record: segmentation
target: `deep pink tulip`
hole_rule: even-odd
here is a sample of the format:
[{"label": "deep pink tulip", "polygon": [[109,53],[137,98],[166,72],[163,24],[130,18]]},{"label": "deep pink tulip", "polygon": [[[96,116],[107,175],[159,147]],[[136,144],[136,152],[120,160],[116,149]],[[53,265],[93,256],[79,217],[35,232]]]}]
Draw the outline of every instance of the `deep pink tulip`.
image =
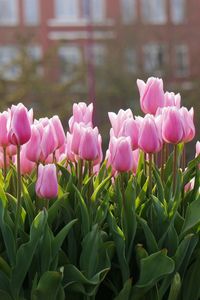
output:
[{"label": "deep pink tulip", "polygon": [[180,108],[181,104],[181,97],[179,93],[177,94],[172,93],[174,92],[166,92],[164,96],[165,96],[165,105],[164,105],[165,107],[172,106],[177,106],[175,107]]},{"label": "deep pink tulip", "polygon": [[111,158],[109,159],[111,164],[114,169],[115,170],[119,172],[124,172],[131,171],[133,167],[133,156],[130,137],[121,137],[117,138],[113,137],[111,141],[110,150],[109,148]]},{"label": "deep pink tulip", "polygon": [[5,111],[2,113],[0,113],[0,146],[5,147],[6,147],[10,144],[8,138],[8,127],[10,115],[9,111]]},{"label": "deep pink tulip", "polygon": [[44,128],[42,137],[41,142],[41,146],[42,158],[41,160],[45,161],[49,155],[53,153],[56,150],[57,146],[57,141],[55,137],[55,131],[53,126],[51,125],[53,124],[49,124]]},{"label": "deep pink tulip", "polygon": [[92,103],[87,106],[87,104],[83,102],[79,102],[81,103],[74,103],[73,106],[73,116],[70,118],[69,123],[70,132],[72,133],[74,129],[74,124],[77,123],[82,123],[91,127],[93,127],[92,119],[93,117],[93,103]]},{"label": "deep pink tulip", "polygon": [[27,153],[27,149],[26,151],[27,144],[26,144],[22,146],[20,154],[20,170],[22,175],[31,174],[34,169],[35,169],[36,165],[36,164],[28,159],[26,155]]},{"label": "deep pink tulip", "polygon": [[139,135],[138,144],[140,148],[141,149],[146,153],[155,153],[160,151],[162,147],[163,143],[161,133],[160,126],[158,125],[157,118],[151,115],[147,114],[144,118],[140,128]]},{"label": "deep pink tulip", "polygon": [[149,113],[155,115],[158,108],[160,107],[164,107],[165,102],[164,98],[163,83],[162,79],[151,77],[145,82],[139,79],[137,81],[137,85],[139,90],[140,98],[140,105],[142,110],[145,114]]},{"label": "deep pink tulip", "polygon": [[162,118],[162,136],[164,141],[168,143],[175,144],[177,144],[183,141],[184,135],[184,129],[183,122],[183,118],[179,109],[175,107],[166,107],[168,108],[163,109]]},{"label": "deep pink tulip", "polygon": [[125,111],[121,109],[120,109],[118,113],[118,114],[113,113],[115,112],[110,112],[108,113],[109,119],[111,123],[113,131],[115,137],[119,137],[120,135],[120,131],[123,126],[124,123],[127,119],[132,118],[133,118],[133,115],[130,109],[128,109]]},{"label": "deep pink tulip", "polygon": [[57,116],[53,116],[50,120],[50,121],[52,124],[55,130],[55,134],[57,141],[57,148],[60,148],[65,142],[65,135],[63,127],[61,122],[58,116],[56,115]]},{"label": "deep pink tulip", "polygon": [[129,118],[125,120],[119,134],[121,136],[130,136],[132,145],[132,149],[134,150],[138,148],[138,139],[139,135],[140,121],[136,119],[136,120],[133,118]]},{"label": "deep pink tulip", "polygon": [[41,151],[41,137],[40,132],[36,125],[32,125],[31,128],[31,138],[27,144],[26,145],[26,155],[27,157],[30,161],[38,163],[40,159]]},{"label": "deep pink tulip", "polygon": [[58,184],[57,177],[56,166],[53,164],[48,164],[44,166],[41,164],[40,163],[38,170],[38,178],[36,184],[36,193],[39,197],[49,199],[57,197],[58,193]]},{"label": "deep pink tulip", "polygon": [[11,109],[11,115],[10,126],[8,136],[9,141],[11,144],[20,146],[28,142],[31,136],[31,130],[29,118],[27,108],[21,103],[16,106],[12,106]]},{"label": "deep pink tulip", "polygon": [[99,158],[100,157],[99,146],[99,142],[98,137],[99,133],[97,127],[94,128],[88,127],[82,131],[82,134],[80,139],[79,150],[79,157],[84,160],[93,161]]},{"label": "deep pink tulip", "polygon": [[183,118],[183,127],[184,131],[183,140],[184,143],[190,142],[194,138],[195,134],[195,128],[193,118],[194,120],[194,109],[192,108],[188,111],[189,110],[185,107],[181,107],[180,112]]}]

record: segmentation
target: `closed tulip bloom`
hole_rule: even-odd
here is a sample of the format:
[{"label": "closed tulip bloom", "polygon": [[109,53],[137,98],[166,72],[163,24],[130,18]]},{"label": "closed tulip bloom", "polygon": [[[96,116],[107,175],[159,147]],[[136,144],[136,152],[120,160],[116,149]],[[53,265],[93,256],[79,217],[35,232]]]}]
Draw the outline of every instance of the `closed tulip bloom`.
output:
[{"label": "closed tulip bloom", "polygon": [[84,160],[93,161],[97,159],[100,155],[99,150],[99,146],[98,135],[99,135],[97,127],[93,128],[89,127],[86,128],[84,128],[84,129],[81,136],[79,148],[79,154],[80,158]]},{"label": "closed tulip bloom", "polygon": [[185,107],[182,107],[180,110],[180,112],[183,118],[183,130],[184,128],[183,142],[188,143],[186,142],[190,142],[194,138],[195,134],[195,128],[193,119],[194,117],[194,109],[192,108],[188,111],[189,110]]},{"label": "closed tulip bloom", "polygon": [[200,141],[197,141],[196,146],[196,156],[200,155]]},{"label": "closed tulip bloom", "polygon": [[27,110],[25,106],[21,103],[16,106],[12,106],[11,111],[11,117],[9,131],[8,137],[9,141],[11,144],[19,146],[24,144],[28,142],[31,136],[31,128]]},{"label": "closed tulip bloom", "polygon": [[27,149],[26,151],[27,144],[25,144],[24,146],[23,144],[20,154],[20,167],[21,173],[22,175],[31,174],[34,169],[35,169],[36,165],[36,164],[28,159],[26,155],[27,153]]},{"label": "closed tulip bloom", "polygon": [[131,140],[132,148],[134,150],[138,148],[138,141],[139,133],[140,123],[136,118],[136,120],[133,118],[127,118],[129,119],[125,120],[122,128],[120,132],[120,136],[130,136]]},{"label": "closed tulip bloom", "polygon": [[164,98],[163,83],[162,79],[151,77],[145,82],[139,79],[137,81],[137,85],[139,90],[140,98],[140,105],[142,110],[145,114],[149,113],[155,115],[158,108],[160,107],[164,107],[165,102]]},{"label": "closed tulip bloom", "polygon": [[38,170],[38,178],[36,184],[36,193],[39,197],[49,199],[57,197],[58,193],[58,184],[57,177],[56,166],[53,164],[48,164],[44,166],[41,164],[40,163]]},{"label": "closed tulip bloom", "polygon": [[41,153],[41,137],[40,132],[36,125],[32,125],[31,128],[31,138],[27,144],[26,145],[26,155],[29,160],[33,162],[39,162]]},{"label": "closed tulip bloom", "polygon": [[46,158],[55,151],[57,146],[57,140],[55,138],[55,132],[53,126],[50,124],[44,128],[42,138],[41,143],[42,159],[44,160],[48,159]]},{"label": "closed tulip bloom", "polygon": [[72,133],[71,135],[68,131],[67,133],[66,140],[65,148],[65,152],[68,160],[72,162],[76,161],[75,160],[75,156],[73,151],[72,150]]},{"label": "closed tulip bloom", "polygon": [[130,109],[125,110],[120,109],[118,113],[118,114],[113,113],[115,112],[110,112],[108,113],[109,119],[111,123],[113,131],[115,137],[119,137],[120,135],[120,131],[125,121],[130,118],[133,118],[133,115]]},{"label": "closed tulip bloom", "polygon": [[5,147],[6,147],[10,144],[8,138],[8,126],[10,115],[8,111],[4,111],[3,113],[0,113],[0,146]]},{"label": "closed tulip bloom", "polygon": [[75,122],[73,131],[72,135],[71,144],[71,149],[74,154],[78,155],[79,151],[79,147],[80,143],[81,135],[84,127],[83,124],[80,124],[76,123]]},{"label": "closed tulip bloom", "polygon": [[69,123],[70,132],[72,133],[74,128],[74,124],[77,123],[82,123],[91,127],[93,127],[92,119],[93,117],[93,103],[92,103],[87,106],[87,104],[83,102],[78,102],[80,103],[74,103],[73,106],[73,116],[70,118]]},{"label": "closed tulip bloom", "polygon": [[55,130],[55,134],[57,139],[57,148],[60,148],[65,142],[65,133],[61,122],[58,116],[56,115],[57,116],[53,116],[50,120],[50,121],[52,124]]},{"label": "closed tulip bloom", "polygon": [[165,96],[165,102],[164,106],[166,107],[171,106],[177,106],[175,107],[180,108],[181,104],[181,97],[179,93],[177,94],[176,94],[172,92],[166,92],[164,96]]},{"label": "closed tulip bloom", "polygon": [[161,134],[159,126],[158,127],[156,118],[151,115],[147,114],[144,118],[140,128],[139,135],[138,144],[140,148],[141,149],[146,153],[155,153],[160,151],[162,147],[163,143]]},{"label": "closed tulip bloom", "polygon": [[168,143],[175,144],[177,144],[183,141],[184,133],[183,118],[180,112],[180,110],[175,107],[168,107],[163,110],[162,119],[162,136],[164,141]]},{"label": "closed tulip bloom", "polygon": [[136,174],[138,166],[140,154],[140,150],[138,149],[137,149],[133,151],[133,173]]},{"label": "closed tulip bloom", "polygon": [[111,164],[114,169],[115,170],[119,172],[127,172],[132,170],[133,166],[133,156],[130,137],[121,137],[117,138],[113,137],[111,142],[112,144],[111,148],[110,146]]}]

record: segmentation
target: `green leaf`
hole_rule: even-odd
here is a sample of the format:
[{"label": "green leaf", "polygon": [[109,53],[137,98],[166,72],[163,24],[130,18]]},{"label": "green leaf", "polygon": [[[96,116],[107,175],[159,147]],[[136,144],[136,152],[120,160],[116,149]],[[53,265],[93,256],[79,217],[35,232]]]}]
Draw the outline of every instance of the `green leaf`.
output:
[{"label": "green leaf", "polygon": [[33,221],[35,215],[34,210],[34,206],[31,198],[25,184],[22,181],[22,191],[24,199],[24,204],[26,208],[27,213],[29,220],[29,224],[31,225]]},{"label": "green leaf", "polygon": [[174,276],[170,290],[170,291],[169,295],[168,300],[176,300],[178,299],[181,288],[181,278],[179,273],[176,273]]},{"label": "green leaf", "polygon": [[148,252],[153,253],[158,251],[159,250],[158,247],[156,240],[153,234],[146,221],[142,218],[138,216],[137,217],[138,223],[140,224],[143,230],[146,240],[147,248]]},{"label": "green leaf", "polygon": [[129,300],[130,298],[131,291],[132,289],[132,280],[130,279],[128,279],[126,283],[125,283],[123,288],[118,295],[114,300]]},{"label": "green leaf", "polygon": [[33,256],[35,252],[40,239],[42,237],[46,222],[47,222],[47,215],[45,211],[41,211],[35,218],[31,226],[30,233],[30,240],[26,243],[21,245],[17,252],[16,259],[16,264],[14,267],[12,272],[11,283],[14,298],[18,298],[19,293],[25,277],[28,271],[32,261]]},{"label": "green leaf", "polygon": [[99,187],[96,187],[91,197],[91,201],[95,202],[101,193],[105,188],[108,182],[110,181],[111,177],[110,175],[104,179],[98,186]]},{"label": "green leaf", "polygon": [[2,290],[0,290],[0,299],[5,300],[13,300],[13,299],[6,291]]},{"label": "green leaf", "polygon": [[185,234],[187,232],[194,227],[200,222],[200,201],[196,200],[190,204],[187,209],[186,212],[185,220],[182,229],[181,236],[182,238]]},{"label": "green leaf", "polygon": [[59,272],[51,271],[47,271],[41,277],[37,287],[33,292],[32,295],[32,299],[35,300],[42,300],[46,299],[51,300],[57,300],[57,294],[59,290],[62,278],[62,274]]}]

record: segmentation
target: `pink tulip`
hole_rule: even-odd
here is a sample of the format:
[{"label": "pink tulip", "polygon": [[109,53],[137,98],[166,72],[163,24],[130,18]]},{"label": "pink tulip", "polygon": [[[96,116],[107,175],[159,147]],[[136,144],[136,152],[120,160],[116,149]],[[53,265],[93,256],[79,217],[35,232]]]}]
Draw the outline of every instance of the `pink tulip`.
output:
[{"label": "pink tulip", "polygon": [[45,161],[49,155],[53,153],[56,150],[57,146],[57,141],[55,136],[55,132],[53,127],[51,123],[44,128],[42,137],[41,144],[42,158],[41,160]]},{"label": "pink tulip", "polygon": [[30,123],[28,115],[28,111],[24,105],[20,103],[16,106],[12,106],[11,109],[11,118],[9,131],[8,136],[9,141],[11,144],[20,146],[28,142],[31,136],[31,130]]},{"label": "pink tulip", "polygon": [[5,147],[7,147],[9,145],[8,136],[8,126],[10,115],[8,111],[4,111],[3,113],[0,113],[0,146]]},{"label": "pink tulip", "polygon": [[67,159],[72,162],[76,161],[75,160],[75,156],[73,151],[72,150],[72,133],[71,135],[68,131],[67,133],[66,140],[65,152],[66,152]]},{"label": "pink tulip", "polygon": [[184,190],[186,192],[188,192],[194,189],[195,179],[196,178],[193,178],[185,185]]},{"label": "pink tulip", "polygon": [[136,120],[132,118],[129,118],[125,120],[119,134],[121,136],[130,136],[131,140],[132,148],[134,150],[138,148],[138,139],[139,135],[140,121],[136,119]]},{"label": "pink tulip", "polygon": [[155,153],[160,151],[162,147],[163,143],[160,128],[159,124],[158,126],[157,118],[152,116],[152,115],[147,114],[144,118],[140,128],[139,135],[138,144],[140,148],[141,149],[146,153]]},{"label": "pink tulip", "polygon": [[112,113],[114,112],[109,112],[108,114],[113,130],[114,135],[115,137],[119,137],[120,135],[120,131],[125,121],[130,118],[133,118],[133,115],[130,109],[128,109],[125,111],[121,109],[120,109],[118,113],[119,114]]},{"label": "pink tulip", "polygon": [[164,105],[165,107],[172,106],[177,106],[175,107],[180,108],[181,104],[181,97],[179,93],[177,94],[172,93],[174,92],[166,92],[164,96],[165,96],[165,105]]},{"label": "pink tulip", "polygon": [[[0,151],[0,169],[3,169],[4,167],[4,161],[3,148],[1,148]],[[6,157],[6,163],[8,167],[10,164],[10,160],[8,154]]]},{"label": "pink tulip", "polygon": [[145,82],[139,79],[137,81],[137,85],[139,90],[140,98],[140,105],[142,110],[145,114],[149,113],[155,115],[158,108],[160,107],[164,107],[164,102],[165,102],[164,98],[163,83],[162,79],[151,77]]},{"label": "pink tulip", "polygon": [[80,140],[79,149],[79,153],[78,153],[81,159],[91,161],[93,161],[99,158],[100,157],[99,146],[99,142],[98,138],[99,134],[97,127],[94,128],[88,127],[82,131],[82,134]]},{"label": "pink tulip", "polygon": [[38,170],[38,178],[36,184],[36,193],[39,197],[49,199],[57,197],[58,193],[58,183],[57,179],[56,166],[53,164],[48,164],[44,166],[41,164],[40,163]]},{"label": "pink tulip", "polygon": [[65,135],[63,127],[61,122],[58,116],[56,115],[57,116],[53,116],[50,120],[50,121],[53,126],[55,130],[55,135],[57,139],[57,148],[59,148],[64,144],[65,140]]},{"label": "pink tulip", "polygon": [[183,141],[184,135],[183,117],[182,116],[180,110],[175,107],[168,107],[163,110],[162,119],[162,136],[164,141],[168,143],[177,144]]},{"label": "pink tulip", "polygon": [[41,153],[41,137],[39,129],[35,126],[37,125],[32,125],[31,128],[31,138],[27,144],[26,145],[26,155],[29,160],[33,162],[39,162]]},{"label": "pink tulip", "polygon": [[110,147],[109,152],[110,157],[109,159],[111,164],[114,169],[115,170],[119,172],[124,172],[131,171],[133,167],[133,155],[131,145],[131,141],[130,137],[121,137],[117,138],[113,137],[110,143]]},{"label": "pink tulip", "polygon": [[200,155],[200,141],[197,141],[196,146],[196,156]]},{"label": "pink tulip", "polygon": [[74,124],[77,123],[82,123],[91,127],[93,127],[92,119],[93,115],[93,105],[92,103],[87,106],[87,104],[83,102],[79,102],[81,103],[74,103],[73,106],[73,116],[70,118],[69,123],[70,132],[72,133],[74,129]]},{"label": "pink tulip", "polygon": [[133,151],[133,173],[136,174],[138,166],[140,154],[140,150],[138,149],[137,149]]},{"label": "pink tulip", "polygon": [[7,154],[10,158],[15,155],[16,155],[17,151],[17,147],[11,144],[12,145],[10,145],[6,148],[6,152]]},{"label": "pink tulip", "polygon": [[181,107],[180,112],[183,118],[183,130],[184,128],[183,142],[188,143],[186,142],[190,142],[194,138],[195,134],[195,128],[193,119],[194,117],[194,109],[192,108],[188,111],[186,107]]},{"label": "pink tulip", "polygon": [[36,164],[28,159],[26,155],[27,151],[26,149],[27,145],[28,144],[24,145],[23,145],[21,149],[20,156],[20,167],[21,173],[22,175],[31,174],[34,169],[35,169],[36,165]]},{"label": "pink tulip", "polygon": [[84,127],[83,127],[84,125],[83,124],[75,123],[74,126],[72,136],[71,145],[71,149],[74,154],[78,155],[79,151],[80,140],[81,138],[82,132]]}]

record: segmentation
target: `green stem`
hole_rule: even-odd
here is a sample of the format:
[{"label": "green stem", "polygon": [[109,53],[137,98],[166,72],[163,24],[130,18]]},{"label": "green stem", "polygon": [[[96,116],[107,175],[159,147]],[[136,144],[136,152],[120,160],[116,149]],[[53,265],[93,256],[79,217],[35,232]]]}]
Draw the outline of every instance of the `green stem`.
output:
[{"label": "green stem", "polygon": [[162,149],[161,152],[161,179],[163,183],[164,177],[164,171],[165,157],[165,153],[166,145],[164,144]]},{"label": "green stem", "polygon": [[17,236],[19,224],[21,209],[21,179],[20,162],[20,146],[17,146],[17,205],[16,214],[15,231],[15,237],[17,240]]},{"label": "green stem", "polygon": [[126,204],[125,197],[125,191],[124,182],[124,178],[123,173],[120,173],[120,183],[121,187],[122,199],[123,208],[125,209]]},{"label": "green stem", "polygon": [[186,144],[183,144],[182,160],[182,167],[183,173],[185,171],[186,161]]},{"label": "green stem", "polygon": [[79,185],[81,189],[83,177],[83,161],[81,158],[79,161]]},{"label": "green stem", "polygon": [[153,155],[152,153],[149,153],[149,191],[151,196],[152,192],[152,163],[153,159],[152,161]]},{"label": "green stem", "polygon": [[6,179],[7,171],[7,160],[6,151],[6,147],[3,147],[3,152],[4,166],[4,179]]},{"label": "green stem", "polygon": [[173,193],[175,193],[176,186],[177,174],[177,149],[178,151],[177,145],[174,145],[174,152],[173,167]]}]

